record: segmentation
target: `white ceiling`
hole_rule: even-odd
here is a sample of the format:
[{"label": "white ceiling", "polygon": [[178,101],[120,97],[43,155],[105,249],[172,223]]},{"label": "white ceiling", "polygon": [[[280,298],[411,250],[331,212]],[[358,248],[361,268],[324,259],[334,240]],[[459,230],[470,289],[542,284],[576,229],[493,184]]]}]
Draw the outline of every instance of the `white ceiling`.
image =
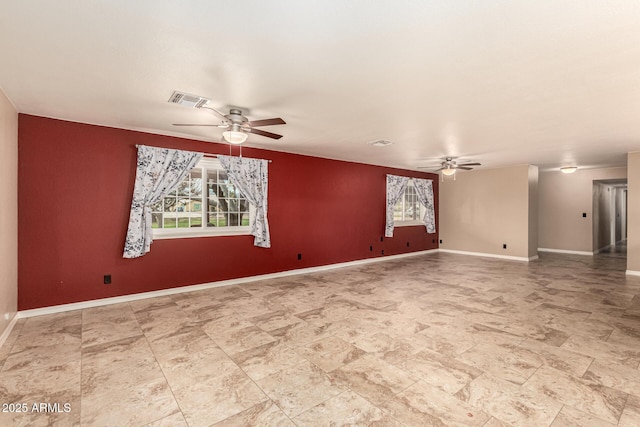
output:
[{"label": "white ceiling", "polygon": [[[167,103],[174,89],[210,98],[212,107],[226,111],[230,105],[248,108],[249,119],[283,117],[288,125],[261,128],[285,135],[278,141],[251,135],[246,144],[255,147],[413,169],[446,155],[460,156],[493,167],[529,163],[545,169],[570,164],[586,167],[626,165],[626,152],[640,150],[640,2],[635,0],[439,1],[315,1],[286,0],[218,1],[116,0],[91,1],[0,0],[0,86],[21,113],[211,141],[221,141],[220,128],[176,128],[172,122],[219,123],[214,113]],[[366,144],[381,138],[395,142],[380,149]]]}]

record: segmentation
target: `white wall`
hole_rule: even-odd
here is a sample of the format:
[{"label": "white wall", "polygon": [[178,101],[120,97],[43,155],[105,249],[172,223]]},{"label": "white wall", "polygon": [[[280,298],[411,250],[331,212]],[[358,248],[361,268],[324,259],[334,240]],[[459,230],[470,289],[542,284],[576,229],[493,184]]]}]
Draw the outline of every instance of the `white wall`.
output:
[{"label": "white wall", "polygon": [[532,258],[538,255],[539,217],[539,209],[538,205],[539,193],[539,174],[538,167],[536,166],[529,165],[529,199],[528,204],[529,214],[528,225],[529,229],[528,234],[528,257]]},{"label": "white wall", "polygon": [[[530,228],[529,220],[537,216],[529,210],[530,204],[535,204],[538,174],[536,166],[520,165],[511,167],[492,169],[484,169],[457,173],[456,181],[447,176],[440,186],[440,198],[439,208],[441,249],[523,258],[530,258],[529,244],[530,232],[537,234],[535,224]],[[503,244],[507,244],[507,249],[503,249]]]},{"label": "white wall", "polygon": [[18,113],[0,88],[0,202],[0,253],[0,340],[17,311],[17,251],[18,199],[17,195],[18,137]]},{"label": "white wall", "polygon": [[640,274],[640,152],[634,152],[628,154],[627,160],[628,176],[627,223],[627,270]]},{"label": "white wall", "polygon": [[[621,168],[581,169],[572,174],[564,174],[559,171],[547,171],[539,173],[539,229],[538,242],[539,248],[585,252],[592,252],[594,243],[593,232],[593,180],[622,179],[627,178],[627,168]],[[581,215],[586,212],[586,218]]]}]

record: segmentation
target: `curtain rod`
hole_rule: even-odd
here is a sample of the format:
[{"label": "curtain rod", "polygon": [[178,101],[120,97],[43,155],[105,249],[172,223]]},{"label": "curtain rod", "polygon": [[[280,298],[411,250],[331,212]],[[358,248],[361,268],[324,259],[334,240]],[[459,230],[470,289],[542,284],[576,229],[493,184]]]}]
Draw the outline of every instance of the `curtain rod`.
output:
[{"label": "curtain rod", "polygon": [[[197,152],[204,155],[203,156],[203,157],[208,158],[217,158],[218,154],[213,154],[201,152]],[[272,163],[272,160],[268,160],[267,159],[268,163]],[[235,156],[236,157],[241,157],[242,159],[242,156]],[[233,157],[235,157],[234,156],[230,156]],[[219,154],[222,155],[224,154]]]},{"label": "curtain rod", "polygon": [[[196,153],[201,154],[204,156],[202,157],[211,158],[217,158],[218,154],[214,154],[202,152],[197,151],[187,150]],[[135,144],[136,148],[139,148],[140,146],[144,146],[144,144]],[[157,148],[167,148],[165,147],[146,146],[148,147]],[[268,163],[272,163],[272,160],[268,160],[267,159]],[[241,155],[237,157],[242,157]],[[224,154],[219,154],[222,155]]]}]

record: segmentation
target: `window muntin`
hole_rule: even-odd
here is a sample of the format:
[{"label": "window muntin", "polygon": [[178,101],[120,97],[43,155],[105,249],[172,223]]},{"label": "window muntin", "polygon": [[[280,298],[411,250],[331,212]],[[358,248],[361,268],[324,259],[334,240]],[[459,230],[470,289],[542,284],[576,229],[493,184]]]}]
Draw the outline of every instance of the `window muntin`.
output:
[{"label": "window muntin", "polygon": [[408,183],[402,196],[398,202],[394,207],[394,226],[413,225],[424,224],[423,220],[425,212],[425,209],[419,201],[416,190],[411,179]]},{"label": "window muntin", "polygon": [[229,182],[226,172],[222,168],[210,169],[207,172],[207,192],[208,196],[207,227],[234,227],[249,226],[250,216],[249,205],[248,201],[244,198],[238,189]]},{"label": "window muntin", "polygon": [[154,238],[190,237],[218,235],[250,234],[251,209],[249,203],[237,188],[230,183],[227,175],[217,159],[206,158],[201,160],[190,172],[175,190],[166,196],[159,202],[152,206],[152,225]]}]

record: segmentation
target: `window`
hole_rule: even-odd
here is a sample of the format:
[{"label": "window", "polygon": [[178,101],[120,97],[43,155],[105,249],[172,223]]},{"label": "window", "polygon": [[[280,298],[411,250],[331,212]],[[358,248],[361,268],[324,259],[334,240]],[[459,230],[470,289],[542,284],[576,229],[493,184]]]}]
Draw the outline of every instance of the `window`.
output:
[{"label": "window", "polygon": [[417,225],[424,224],[423,220],[425,212],[425,208],[420,203],[412,180],[409,180],[404,193],[398,202],[394,207],[394,222],[395,226]]},{"label": "window", "polygon": [[152,225],[154,238],[191,237],[221,235],[250,234],[250,222],[252,217],[249,203],[238,190],[230,183],[226,173],[217,159],[204,158],[192,169],[188,175],[174,191],[167,195],[158,203],[152,206]]}]

